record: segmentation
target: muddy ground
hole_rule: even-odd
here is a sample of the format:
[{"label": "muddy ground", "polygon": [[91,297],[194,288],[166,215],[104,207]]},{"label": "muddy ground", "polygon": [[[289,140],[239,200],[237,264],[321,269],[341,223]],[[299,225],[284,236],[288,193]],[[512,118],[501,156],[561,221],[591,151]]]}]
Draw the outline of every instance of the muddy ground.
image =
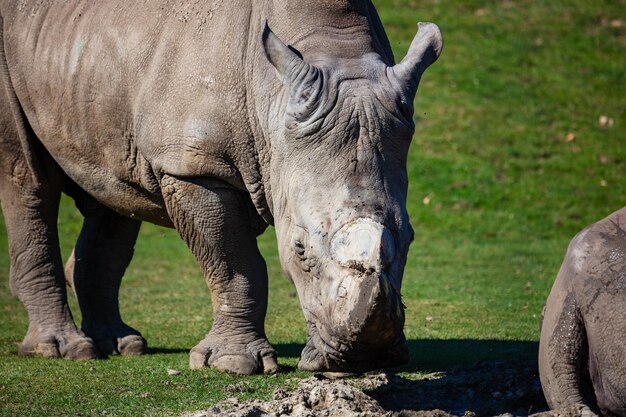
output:
[{"label": "muddy ground", "polygon": [[295,390],[287,391],[279,389],[274,392],[273,398],[267,401],[256,400],[240,403],[234,395],[239,391],[249,389],[245,383],[227,387],[227,392],[233,396],[210,409],[187,414],[183,417],[233,416],[237,417],[286,416],[309,417],[319,416],[334,417],[354,416],[359,417],[396,417],[501,416],[580,416],[580,410],[576,408],[549,413],[539,383],[537,368],[526,364],[515,366],[511,362],[487,361],[453,369],[449,371],[422,375],[409,379],[390,373],[372,373],[356,378],[335,378],[331,375],[316,375],[301,381]]}]

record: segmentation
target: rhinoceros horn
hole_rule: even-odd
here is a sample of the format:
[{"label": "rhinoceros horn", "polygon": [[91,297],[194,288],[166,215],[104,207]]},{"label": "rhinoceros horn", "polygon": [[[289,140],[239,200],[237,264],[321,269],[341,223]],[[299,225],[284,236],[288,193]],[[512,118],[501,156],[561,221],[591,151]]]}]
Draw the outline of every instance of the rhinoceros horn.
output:
[{"label": "rhinoceros horn", "polygon": [[404,86],[414,96],[417,90],[422,74],[431,64],[435,62],[441,53],[443,46],[443,37],[437,25],[433,23],[425,22],[418,22],[418,31],[411,44],[407,54],[403,60],[398,64],[391,68],[400,85]]}]

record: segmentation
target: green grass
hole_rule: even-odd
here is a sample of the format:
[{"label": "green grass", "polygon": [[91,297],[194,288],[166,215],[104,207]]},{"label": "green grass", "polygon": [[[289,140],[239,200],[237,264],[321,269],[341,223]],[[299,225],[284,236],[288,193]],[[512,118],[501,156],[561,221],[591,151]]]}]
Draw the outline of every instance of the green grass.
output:
[{"label": "green grass", "polygon": [[[485,359],[535,360],[540,313],[570,238],[583,227],[625,205],[626,189],[626,26],[624,1],[512,2],[381,0],[376,3],[397,57],[404,56],[420,20],[436,21],[444,32],[445,46],[440,60],[425,73],[416,102],[417,127],[408,162],[410,181],[408,208],[417,237],[410,250],[403,287],[407,313],[406,331],[413,360],[404,373],[436,371]],[[151,354],[136,358],[113,357],[107,360],[80,362],[17,357],[17,345],[28,328],[24,309],[9,293],[6,233],[0,233],[0,372],[0,415],[163,415],[204,408],[227,397],[268,397],[274,388],[309,374],[293,370],[307,333],[294,289],[280,271],[273,229],[258,240],[269,266],[270,294],[267,331],[285,371],[275,376],[235,377],[210,370],[188,371],[187,350],[200,340],[211,326],[210,296],[191,254],[173,231],[144,224],[133,261],[122,286],[121,305],[126,322],[140,329],[152,347]],[[80,218],[69,200],[63,201],[60,221],[62,252],[68,255],[80,227]],[[610,129],[598,126],[599,116],[608,115],[616,122]],[[250,388],[234,394],[227,386],[244,381]],[[167,368],[180,369],[181,375],[167,376]],[[564,139],[572,132],[574,141]],[[79,315],[74,299],[73,313]]]}]

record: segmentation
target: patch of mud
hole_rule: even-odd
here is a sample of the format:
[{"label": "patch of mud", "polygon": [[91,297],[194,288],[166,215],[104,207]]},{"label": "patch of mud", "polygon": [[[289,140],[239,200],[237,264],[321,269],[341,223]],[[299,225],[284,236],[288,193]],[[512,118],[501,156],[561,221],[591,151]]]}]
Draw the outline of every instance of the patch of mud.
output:
[{"label": "patch of mud", "polygon": [[234,397],[222,402],[207,410],[186,414],[181,417],[199,417],[220,416],[243,417],[289,416],[300,417],[410,417],[495,416],[508,417],[533,415],[533,417],[572,417],[582,415],[582,409],[575,407],[557,412],[548,411],[538,379],[537,368],[526,364],[515,366],[508,362],[496,362],[492,361],[456,368],[449,371],[426,374],[408,374],[410,378],[383,372],[369,374],[356,378],[330,379],[320,374],[300,381],[296,389],[288,392],[282,389],[276,389],[271,400],[265,401],[256,400],[240,402]]},{"label": "patch of mud", "polygon": [[364,417],[385,415],[385,410],[372,398],[345,380],[332,380],[316,377],[311,377],[300,381],[298,388],[290,392],[279,389],[275,391],[271,400],[267,401],[254,400],[241,403],[232,400],[227,400],[218,404],[209,410],[183,415],[187,417],[229,416],[236,417],[287,416],[308,417],[320,416],[325,417],[340,417],[347,416]]}]

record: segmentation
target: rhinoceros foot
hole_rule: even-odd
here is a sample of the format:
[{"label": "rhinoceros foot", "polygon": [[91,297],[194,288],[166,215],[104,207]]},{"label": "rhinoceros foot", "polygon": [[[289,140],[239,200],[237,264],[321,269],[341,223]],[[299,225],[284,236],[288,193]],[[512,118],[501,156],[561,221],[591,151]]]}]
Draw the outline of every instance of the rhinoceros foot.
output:
[{"label": "rhinoceros foot", "polygon": [[116,326],[110,326],[94,328],[91,327],[87,328],[83,327],[84,333],[93,340],[101,357],[119,354],[125,356],[135,356],[143,354],[147,351],[147,342],[138,331],[122,323]]},{"label": "rhinoceros foot", "polygon": [[404,337],[400,338],[397,343],[384,350],[372,350],[362,349],[363,345],[350,347],[347,343],[337,342],[326,343],[317,333],[310,335],[306,345],[302,352],[298,365],[298,369],[307,371],[320,372],[362,373],[378,369],[390,368],[406,364],[409,359],[408,348]]},{"label": "rhinoceros foot", "polygon": [[61,330],[42,333],[38,331],[30,331],[29,331],[19,348],[19,354],[23,356],[62,357],[70,359],[92,359],[97,358],[97,350],[93,340],[76,330],[66,331]]},{"label": "rhinoceros foot", "polygon": [[233,335],[229,336],[212,332],[190,351],[190,369],[197,369],[209,366],[223,371],[237,374],[274,373],[278,370],[278,366],[275,351],[265,337],[257,336],[248,342],[236,340],[242,337]]}]

